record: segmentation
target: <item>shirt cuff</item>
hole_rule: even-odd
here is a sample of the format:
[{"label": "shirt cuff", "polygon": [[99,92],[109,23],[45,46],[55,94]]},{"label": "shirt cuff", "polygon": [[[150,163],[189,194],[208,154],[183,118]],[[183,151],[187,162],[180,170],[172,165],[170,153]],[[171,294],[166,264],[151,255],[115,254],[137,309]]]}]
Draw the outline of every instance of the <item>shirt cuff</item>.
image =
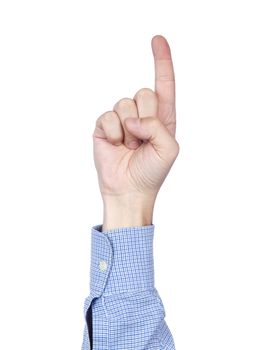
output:
[{"label": "shirt cuff", "polygon": [[154,269],[153,250],[154,224],[143,226],[117,228],[102,232],[102,225],[93,226],[91,232],[91,251],[90,290],[92,297],[96,297],[110,295],[123,292],[128,292],[151,289],[154,288]]}]

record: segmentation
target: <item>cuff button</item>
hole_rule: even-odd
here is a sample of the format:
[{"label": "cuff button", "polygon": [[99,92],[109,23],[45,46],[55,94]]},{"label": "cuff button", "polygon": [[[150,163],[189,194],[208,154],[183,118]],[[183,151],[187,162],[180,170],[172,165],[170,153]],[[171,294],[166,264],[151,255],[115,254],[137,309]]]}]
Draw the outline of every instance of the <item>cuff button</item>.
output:
[{"label": "cuff button", "polygon": [[99,263],[99,267],[100,271],[106,271],[107,270],[107,266],[108,266],[106,261],[105,260],[101,260]]}]

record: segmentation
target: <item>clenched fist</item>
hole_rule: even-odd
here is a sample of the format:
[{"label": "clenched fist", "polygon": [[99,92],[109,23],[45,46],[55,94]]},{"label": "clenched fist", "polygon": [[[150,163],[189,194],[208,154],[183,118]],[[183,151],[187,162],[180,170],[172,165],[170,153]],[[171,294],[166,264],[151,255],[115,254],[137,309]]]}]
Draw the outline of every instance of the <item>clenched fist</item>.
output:
[{"label": "clenched fist", "polygon": [[93,137],[94,162],[97,170],[100,189],[104,203],[104,219],[103,230],[124,226],[131,226],[151,224],[153,207],[157,194],[179,152],[179,145],[175,138],[176,124],[175,93],[175,82],[173,66],[169,45],[164,37],[158,35],[152,38],[152,48],[155,65],[155,92],[148,88],[144,88],[138,91],[133,98],[123,98],[114,105],[113,110],[105,113],[97,119]]}]

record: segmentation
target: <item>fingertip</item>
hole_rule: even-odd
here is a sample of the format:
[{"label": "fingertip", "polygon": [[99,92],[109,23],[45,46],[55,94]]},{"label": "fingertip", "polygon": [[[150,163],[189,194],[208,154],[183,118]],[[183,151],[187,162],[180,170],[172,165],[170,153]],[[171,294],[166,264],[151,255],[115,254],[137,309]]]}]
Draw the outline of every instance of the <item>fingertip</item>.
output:
[{"label": "fingertip", "polygon": [[167,40],[164,36],[160,35],[156,35],[152,38],[151,43],[152,49],[155,59],[170,59],[171,57],[171,52],[170,47]]},{"label": "fingertip", "polygon": [[133,140],[129,142],[127,146],[129,148],[133,150],[136,150],[141,144],[142,143],[138,140]]},{"label": "fingertip", "polygon": [[166,40],[165,37],[159,34],[155,34],[157,35],[153,36],[152,41],[152,43],[157,40],[164,40],[162,39]]}]

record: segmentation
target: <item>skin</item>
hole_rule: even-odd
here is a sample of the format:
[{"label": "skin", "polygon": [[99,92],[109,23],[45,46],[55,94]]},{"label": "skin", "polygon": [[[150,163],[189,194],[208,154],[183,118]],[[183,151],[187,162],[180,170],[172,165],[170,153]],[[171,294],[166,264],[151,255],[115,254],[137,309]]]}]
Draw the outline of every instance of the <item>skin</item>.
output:
[{"label": "skin", "polygon": [[170,48],[166,39],[162,35],[157,35],[152,38],[151,44],[154,59],[155,73],[155,91],[148,88],[143,88],[138,91],[133,98],[123,98],[115,103],[112,110],[104,113],[97,119],[93,136],[93,145],[94,161],[98,176],[99,185],[104,205],[103,225],[102,232],[111,229],[122,227],[140,226],[152,224],[154,205],[157,195],[179,152],[179,145],[176,138],[175,78]]}]

